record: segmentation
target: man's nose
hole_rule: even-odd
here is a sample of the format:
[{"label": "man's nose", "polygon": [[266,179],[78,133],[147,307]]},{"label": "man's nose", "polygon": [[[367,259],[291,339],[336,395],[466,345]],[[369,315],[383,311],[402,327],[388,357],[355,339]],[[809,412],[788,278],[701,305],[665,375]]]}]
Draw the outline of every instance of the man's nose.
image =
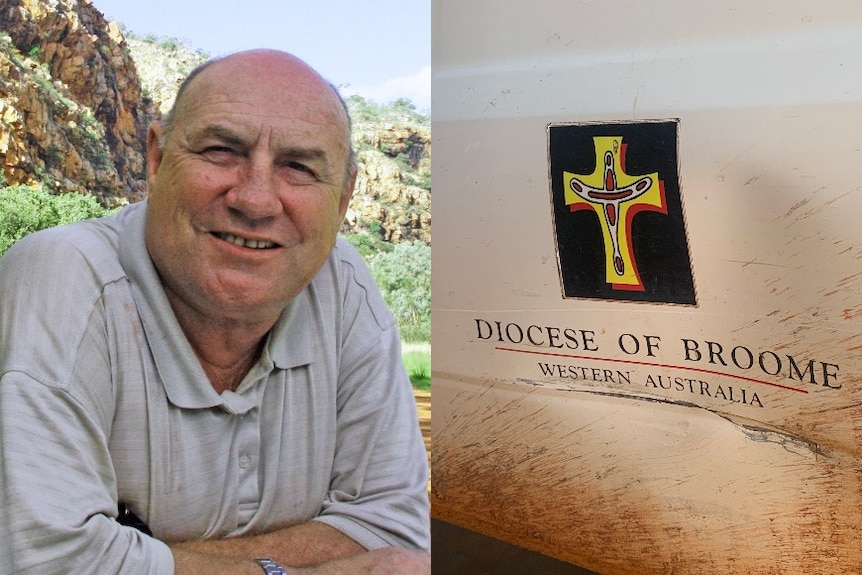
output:
[{"label": "man's nose", "polygon": [[238,182],[227,192],[226,199],[228,207],[238,211],[250,219],[260,219],[274,216],[281,212],[281,205],[275,171],[271,163],[261,160],[252,159],[240,173]]}]

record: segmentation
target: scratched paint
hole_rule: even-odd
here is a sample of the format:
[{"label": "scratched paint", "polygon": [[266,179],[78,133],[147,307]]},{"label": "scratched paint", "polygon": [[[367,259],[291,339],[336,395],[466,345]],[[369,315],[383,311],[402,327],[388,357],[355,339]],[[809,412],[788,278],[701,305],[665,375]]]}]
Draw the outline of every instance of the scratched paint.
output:
[{"label": "scratched paint", "polygon": [[860,470],[857,462],[843,454],[828,453],[780,433],[756,432],[712,414],[668,404],[573,393],[563,398],[539,389],[526,393],[485,382],[450,381],[445,374],[436,374],[432,502],[435,516],[603,573],[812,573],[855,572],[860,565]]}]

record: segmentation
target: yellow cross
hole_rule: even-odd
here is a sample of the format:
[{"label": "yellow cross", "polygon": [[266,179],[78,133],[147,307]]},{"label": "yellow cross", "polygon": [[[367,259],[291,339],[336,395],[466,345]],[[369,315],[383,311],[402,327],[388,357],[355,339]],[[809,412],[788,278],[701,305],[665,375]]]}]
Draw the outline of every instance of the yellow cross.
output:
[{"label": "yellow cross", "polygon": [[636,213],[645,209],[667,213],[663,184],[657,172],[640,176],[633,176],[625,173],[625,160],[626,144],[622,143],[623,138],[619,136],[593,137],[596,154],[596,168],[592,174],[586,175],[563,172],[565,201],[572,212],[584,209],[593,209],[602,223],[606,260],[606,281],[616,289],[639,291],[645,290],[632,254],[631,222]]}]

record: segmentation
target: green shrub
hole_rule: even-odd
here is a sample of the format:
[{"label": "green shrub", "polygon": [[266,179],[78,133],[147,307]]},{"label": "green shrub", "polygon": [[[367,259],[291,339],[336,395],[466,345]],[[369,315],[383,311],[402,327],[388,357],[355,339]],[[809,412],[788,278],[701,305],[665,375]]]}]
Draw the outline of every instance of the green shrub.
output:
[{"label": "green shrub", "polygon": [[53,194],[43,189],[20,185],[16,186],[0,188],[0,256],[20,239],[34,231],[85,219],[103,216],[112,212],[100,205],[94,197],[75,193]]},{"label": "green shrub", "polygon": [[376,236],[361,232],[359,233],[348,234],[343,237],[356,249],[366,262],[370,262],[373,257],[380,252],[392,251],[392,246],[379,237],[379,232]]},{"label": "green shrub", "polygon": [[358,123],[380,123],[384,122],[401,123],[414,123],[423,124],[429,122],[429,117],[416,111],[415,105],[408,99],[400,98],[388,104],[378,104],[372,100],[368,100],[358,95],[352,95],[344,99],[353,122]]},{"label": "green shrub", "polygon": [[430,342],[430,329],[431,255],[431,248],[422,242],[413,241],[399,244],[391,251],[377,254],[370,261],[371,272],[380,289],[387,304],[392,311],[398,323],[403,341],[411,342]]},{"label": "green shrub", "polygon": [[432,179],[430,170],[425,171],[420,171],[417,183],[415,184],[419,187],[429,191],[432,189]]}]

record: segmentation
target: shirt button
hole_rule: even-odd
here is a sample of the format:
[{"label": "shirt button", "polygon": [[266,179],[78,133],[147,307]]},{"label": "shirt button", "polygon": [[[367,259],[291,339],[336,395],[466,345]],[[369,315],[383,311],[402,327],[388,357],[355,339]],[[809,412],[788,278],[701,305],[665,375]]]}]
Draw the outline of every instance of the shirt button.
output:
[{"label": "shirt button", "polygon": [[250,461],[249,457],[244,454],[239,457],[239,465],[241,469],[245,469],[249,467]]}]

